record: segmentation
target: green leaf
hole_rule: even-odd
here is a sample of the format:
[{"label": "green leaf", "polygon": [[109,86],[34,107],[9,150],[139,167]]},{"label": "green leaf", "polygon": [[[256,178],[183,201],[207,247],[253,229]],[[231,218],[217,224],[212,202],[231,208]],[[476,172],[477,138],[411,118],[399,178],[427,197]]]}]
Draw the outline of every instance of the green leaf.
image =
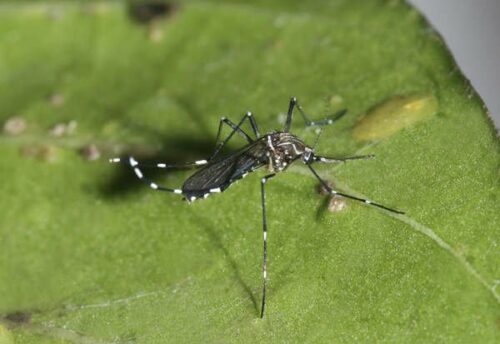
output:
[{"label": "green leaf", "polygon": [[[0,5],[0,119],[5,127],[0,139],[0,240],[0,336],[20,343],[103,342],[177,343],[218,342],[463,342],[490,343],[499,341],[499,222],[499,141],[481,100],[463,77],[440,38],[416,11],[401,1],[281,1],[184,2],[148,25],[133,21],[122,3],[33,3]],[[354,161],[335,166],[318,166],[319,173],[340,190],[406,211],[406,215],[397,215],[348,200],[343,211],[328,212],[328,200],[317,192],[317,182],[304,166],[293,167],[267,183],[269,234],[269,280],[267,317],[260,319],[262,239],[259,178],[266,172],[255,173],[220,195],[189,205],[175,195],[153,192],[136,180],[130,169],[106,163],[109,157],[124,154],[170,162],[207,158],[213,148],[219,117],[225,115],[237,122],[245,111],[252,110],[263,133],[281,127],[290,96],[295,95],[314,120],[348,107],[350,113],[324,131],[316,151],[327,156],[377,155],[372,161]],[[391,122],[403,115],[416,118],[375,143],[354,139],[353,129],[380,104],[389,104]],[[398,111],[407,104],[398,100],[421,94],[438,102],[427,112]],[[159,183],[175,187],[189,174],[148,172]],[[297,119],[292,131],[312,144],[316,135]]]}]

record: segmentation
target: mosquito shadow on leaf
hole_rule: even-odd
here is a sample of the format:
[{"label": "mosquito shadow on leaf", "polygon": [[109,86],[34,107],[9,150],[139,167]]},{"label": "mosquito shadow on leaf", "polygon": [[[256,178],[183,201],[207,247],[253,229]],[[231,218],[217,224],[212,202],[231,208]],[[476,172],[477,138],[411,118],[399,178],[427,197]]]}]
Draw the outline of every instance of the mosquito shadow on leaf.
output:
[{"label": "mosquito shadow on leaf", "polygon": [[6,314],[5,316],[0,316],[0,319],[4,319],[9,322],[16,325],[20,325],[27,324],[31,322],[32,312],[22,311],[17,311]]},{"label": "mosquito shadow on leaf", "polygon": [[[145,152],[138,147],[131,147],[125,150],[121,157],[126,158],[132,156],[141,163],[153,163],[180,164],[202,159],[206,159],[212,154],[215,147],[215,143],[213,138],[200,138],[185,136],[170,136],[160,145],[158,150]],[[114,175],[108,180],[103,182],[99,189],[102,195],[109,198],[114,198],[123,196],[138,191],[142,188],[150,188],[137,178],[130,166],[123,164],[110,164],[108,167],[114,171]],[[195,170],[191,168],[175,169],[144,168],[143,171],[147,178],[161,184],[170,182],[164,176],[175,175],[187,175]],[[166,185],[168,187],[177,188],[181,185]]]},{"label": "mosquito shadow on leaf", "polygon": [[331,196],[326,196],[322,197],[324,198],[321,202],[316,211],[315,218],[316,216],[316,221],[322,221],[325,217],[329,211],[328,212],[328,208],[331,198]]},{"label": "mosquito shadow on leaf", "polygon": [[198,216],[192,216],[197,221],[199,226],[204,229],[210,241],[216,249],[220,250],[224,254],[231,269],[233,275],[241,286],[244,291],[249,297],[252,303],[255,310],[256,314],[259,314],[259,309],[256,298],[254,294],[248,284],[244,281],[242,276],[235,261],[231,256],[228,250],[224,245],[218,232],[214,229],[215,223],[214,226],[206,225],[211,221],[208,219],[202,218]]}]

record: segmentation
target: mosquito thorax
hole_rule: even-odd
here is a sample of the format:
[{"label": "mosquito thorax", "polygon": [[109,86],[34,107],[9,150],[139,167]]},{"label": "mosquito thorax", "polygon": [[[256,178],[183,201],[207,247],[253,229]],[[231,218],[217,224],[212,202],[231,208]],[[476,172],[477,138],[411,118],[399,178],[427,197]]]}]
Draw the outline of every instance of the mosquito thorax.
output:
[{"label": "mosquito thorax", "polygon": [[272,172],[276,173],[284,170],[294,161],[302,157],[304,153],[310,154],[311,149],[304,144],[304,142],[294,135],[287,132],[274,132],[267,135],[267,145],[268,169]]}]

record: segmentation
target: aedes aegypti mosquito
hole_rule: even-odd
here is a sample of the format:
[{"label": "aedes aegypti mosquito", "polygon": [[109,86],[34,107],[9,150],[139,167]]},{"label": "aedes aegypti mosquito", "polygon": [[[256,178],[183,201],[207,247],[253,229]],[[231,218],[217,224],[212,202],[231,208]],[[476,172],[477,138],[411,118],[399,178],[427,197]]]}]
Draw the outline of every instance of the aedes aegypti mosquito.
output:
[{"label": "aedes aegypti mosquito", "polygon": [[[263,318],[266,304],[267,266],[267,225],[265,199],[265,183],[278,173],[283,171],[292,163],[300,159],[331,195],[337,195],[383,209],[392,213],[404,214],[402,212],[368,200],[336,191],[323,180],[311,165],[315,163],[337,163],[352,160],[373,158],[372,155],[337,158],[320,156],[314,153],[314,147],[307,146],[301,139],[290,133],[294,109],[297,108],[307,126],[322,126],[332,124],[346,114],[345,110],[338,112],[335,116],[319,121],[311,121],[297,102],[297,98],[291,97],[285,125],[282,131],[275,131],[261,136],[252,113],[247,112],[237,125],[223,116],[220,121],[216,141],[215,151],[208,159],[182,164],[174,165],[163,163],[146,164],[140,163],[131,156],[126,159],[114,158],[109,161],[113,163],[122,163],[131,167],[138,178],[155,190],[169,192],[181,195],[189,202],[208,197],[210,194],[222,192],[235,182],[261,167],[267,166],[270,173],[261,178],[261,198],[263,233],[263,283],[261,309],[260,316]],[[145,177],[140,168],[161,168],[159,169],[198,167],[202,166],[183,183],[182,187],[177,189],[160,186]],[[235,133],[241,135],[249,144],[225,156],[218,156],[221,151]],[[224,124],[228,125],[232,130],[224,140],[218,144],[222,129]],[[254,136],[254,139],[241,128],[247,119],[250,123]]]}]

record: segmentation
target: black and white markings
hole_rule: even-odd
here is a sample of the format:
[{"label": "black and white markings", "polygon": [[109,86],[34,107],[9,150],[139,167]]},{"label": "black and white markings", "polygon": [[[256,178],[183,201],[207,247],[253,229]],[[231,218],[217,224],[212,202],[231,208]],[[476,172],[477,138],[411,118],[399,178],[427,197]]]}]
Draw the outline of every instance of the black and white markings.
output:
[{"label": "black and white markings", "polygon": [[[340,111],[335,116],[319,121],[311,121],[297,102],[294,96],[290,101],[285,125],[282,131],[275,131],[261,136],[256,121],[251,113],[247,112],[236,125],[224,116],[220,119],[214,152],[209,158],[178,165],[167,164],[162,162],[151,164],[140,163],[132,157],[126,159],[116,158],[110,159],[110,163],[121,163],[129,166],[133,171],[139,180],[148,185],[153,190],[168,192],[180,195],[190,203],[198,199],[204,199],[215,193],[222,193],[234,183],[260,168],[266,166],[270,173],[261,179],[261,201],[263,234],[262,289],[261,318],[265,316],[267,283],[268,277],[268,232],[265,195],[265,184],[278,173],[287,169],[293,162],[300,160],[308,167],[311,172],[320,182],[329,194],[357,201],[395,213],[402,214],[402,212],[372,201],[345,194],[334,189],[321,178],[312,166],[315,163],[337,163],[360,159],[371,159],[372,155],[341,158],[333,158],[316,155],[313,147],[308,146],[296,136],[290,133],[294,111],[296,107],[307,126],[322,126],[332,124],[343,116],[347,111]],[[168,188],[151,181],[144,176],[141,168],[158,168],[162,169],[185,168],[196,167],[196,172],[186,179],[181,188]],[[236,133],[247,141],[247,145],[225,156],[221,156],[221,151]],[[231,131],[225,139],[219,142],[220,136],[224,125],[230,126]],[[252,137],[241,128],[245,121],[249,122],[252,129]]]}]

